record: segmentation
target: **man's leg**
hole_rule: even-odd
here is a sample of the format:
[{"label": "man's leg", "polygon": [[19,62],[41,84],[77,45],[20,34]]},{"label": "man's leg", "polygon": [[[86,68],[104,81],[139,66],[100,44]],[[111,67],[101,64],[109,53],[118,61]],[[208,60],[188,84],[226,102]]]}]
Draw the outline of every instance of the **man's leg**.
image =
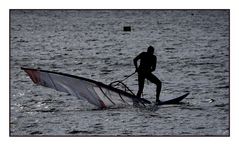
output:
[{"label": "man's leg", "polygon": [[140,98],[143,91],[144,86],[144,82],[145,78],[143,75],[139,74],[138,75],[138,90],[137,97]]},{"label": "man's leg", "polygon": [[151,82],[155,84],[156,84],[157,87],[156,92],[156,102],[159,102],[159,98],[162,86],[162,84],[160,80],[154,75],[151,73],[146,77],[150,82]]}]

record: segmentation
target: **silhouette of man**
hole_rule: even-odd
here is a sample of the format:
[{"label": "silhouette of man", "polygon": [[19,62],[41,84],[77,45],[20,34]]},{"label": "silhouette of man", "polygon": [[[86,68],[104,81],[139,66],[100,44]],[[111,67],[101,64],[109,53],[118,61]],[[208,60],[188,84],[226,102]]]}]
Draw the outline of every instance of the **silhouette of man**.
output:
[{"label": "silhouette of man", "polygon": [[[151,82],[157,85],[156,94],[156,104],[160,103],[159,96],[160,96],[161,88],[162,84],[160,80],[153,74],[152,73],[156,68],[157,57],[154,54],[154,48],[151,46],[149,46],[147,50],[147,52],[143,52],[139,54],[139,55],[135,57],[133,61],[134,61],[135,69],[136,67],[136,72],[138,72],[138,90],[137,97],[140,98],[143,91],[144,86],[144,82],[146,78],[147,79]],[[140,64],[138,67],[137,63],[139,59],[140,60]]]}]

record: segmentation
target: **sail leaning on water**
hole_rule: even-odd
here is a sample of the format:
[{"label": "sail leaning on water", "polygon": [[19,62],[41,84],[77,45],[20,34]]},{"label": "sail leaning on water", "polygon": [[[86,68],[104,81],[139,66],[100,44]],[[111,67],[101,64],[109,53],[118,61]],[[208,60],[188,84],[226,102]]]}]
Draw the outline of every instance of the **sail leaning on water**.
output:
[{"label": "sail leaning on water", "polygon": [[135,96],[122,90],[118,89],[112,87],[96,81],[81,77],[71,75],[67,74],[48,71],[42,70],[32,69],[26,68],[22,68],[29,76],[34,83],[40,85],[54,89],[58,91],[65,92],[70,94],[81,99],[83,99],[96,106],[100,108],[105,108],[113,106],[122,105],[133,105],[133,101],[135,100]]}]

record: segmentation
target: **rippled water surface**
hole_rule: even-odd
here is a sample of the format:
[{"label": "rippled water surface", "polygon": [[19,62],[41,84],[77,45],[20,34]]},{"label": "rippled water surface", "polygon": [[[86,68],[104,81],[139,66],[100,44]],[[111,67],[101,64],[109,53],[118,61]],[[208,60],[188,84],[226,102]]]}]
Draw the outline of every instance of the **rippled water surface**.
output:
[{"label": "rippled water surface", "polygon": [[[10,104],[10,135],[15,136],[55,135],[78,136],[166,136],[180,136],[195,135],[199,136],[218,135],[229,136],[229,129],[229,14],[229,10],[11,10],[10,39],[10,49],[11,53],[10,64],[10,81],[11,85]],[[166,105],[152,109],[152,106],[147,108],[125,107],[102,110],[98,110],[93,106],[75,97],[43,87],[34,85],[30,79],[20,68],[22,66],[66,73],[93,79],[107,84],[113,81],[122,79],[126,76],[134,72],[133,59],[139,53],[146,50],[149,45],[154,46],[157,59],[157,67],[154,73],[163,83],[161,98],[174,97],[190,91],[190,95],[179,105]],[[144,92],[144,98],[155,102],[155,85],[146,82]],[[137,89],[137,77],[135,74],[124,82],[136,93]],[[123,32],[123,26],[131,26],[131,32]]]}]

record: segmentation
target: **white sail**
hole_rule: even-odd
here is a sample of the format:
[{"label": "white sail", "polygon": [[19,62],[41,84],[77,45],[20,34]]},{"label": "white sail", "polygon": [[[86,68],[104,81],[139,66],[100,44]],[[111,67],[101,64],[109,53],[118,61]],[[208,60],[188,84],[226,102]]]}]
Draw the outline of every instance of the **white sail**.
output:
[{"label": "white sail", "polygon": [[67,74],[41,70],[26,68],[22,68],[30,77],[35,84],[41,85],[47,87],[52,88],[58,91],[65,92],[70,94],[81,99],[85,99],[86,100],[90,103],[100,108],[105,108],[117,105],[132,105],[134,100],[136,100],[141,101],[133,95],[122,90],[114,88],[108,85],[103,84],[103,83],[88,79],[81,77],[71,75]]}]

